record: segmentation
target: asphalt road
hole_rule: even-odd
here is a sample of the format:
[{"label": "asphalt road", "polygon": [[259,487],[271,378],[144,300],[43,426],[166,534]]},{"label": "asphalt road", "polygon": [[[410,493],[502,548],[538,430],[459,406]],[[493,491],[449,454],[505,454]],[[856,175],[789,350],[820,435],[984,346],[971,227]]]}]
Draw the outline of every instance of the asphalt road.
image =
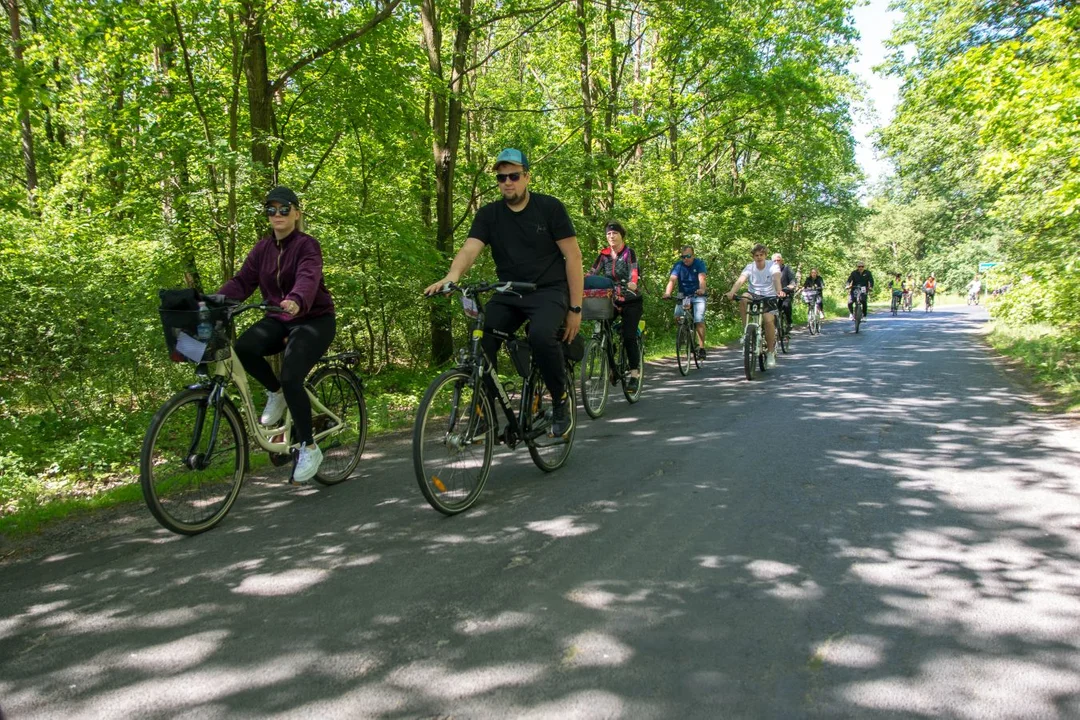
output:
[{"label": "asphalt road", "polygon": [[1066,420],[1037,413],[978,339],[986,316],[983,308],[941,307],[932,316],[873,314],[858,336],[846,322],[831,322],[819,338],[799,332],[777,369],[747,383],[735,349],[713,351],[704,369],[682,379],[671,362],[649,365],[643,400],[631,407],[619,395],[599,421],[579,413],[578,443],[567,467],[548,476],[535,469],[524,449],[499,452],[484,497],[469,513],[447,519],[425,505],[413,476],[407,436],[370,441],[359,476],[334,489],[293,490],[272,479],[252,481],[220,528],[192,539],[145,529],[0,570],[0,705],[10,718],[300,717],[345,718],[1078,718],[1080,711],[1080,432]]}]

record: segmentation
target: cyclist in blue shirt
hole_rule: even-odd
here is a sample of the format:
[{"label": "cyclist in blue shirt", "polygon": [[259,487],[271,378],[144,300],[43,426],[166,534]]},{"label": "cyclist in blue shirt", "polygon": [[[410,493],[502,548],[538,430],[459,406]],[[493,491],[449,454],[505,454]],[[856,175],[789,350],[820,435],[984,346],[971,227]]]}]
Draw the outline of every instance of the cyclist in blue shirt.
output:
[{"label": "cyclist in blue shirt", "polygon": [[[705,359],[705,324],[706,266],[703,260],[694,257],[694,248],[688,244],[681,247],[680,261],[675,263],[670,273],[669,282],[663,296],[664,299],[669,299],[677,281],[681,296],[694,296],[692,302],[695,324],[699,342],[698,355],[699,359]],[[683,313],[682,305],[678,302],[675,309],[675,316],[680,317]]]}]

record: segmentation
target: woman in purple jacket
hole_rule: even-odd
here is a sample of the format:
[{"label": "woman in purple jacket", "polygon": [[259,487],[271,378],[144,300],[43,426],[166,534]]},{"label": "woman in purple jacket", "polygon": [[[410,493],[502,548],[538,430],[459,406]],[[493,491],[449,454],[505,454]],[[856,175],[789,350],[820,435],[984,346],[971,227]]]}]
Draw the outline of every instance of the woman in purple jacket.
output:
[{"label": "woman in purple jacket", "polygon": [[[234,351],[247,372],[267,388],[269,397],[260,423],[269,426],[280,421],[288,406],[294,425],[294,437],[302,443],[293,478],[293,482],[306,483],[315,475],[322,461],[322,452],[313,440],[311,404],[304,388],[306,376],[330,346],[336,331],[334,304],[324,282],[321,248],[317,240],[299,230],[300,211],[298,196],[287,187],[274,187],[265,198],[265,207],[273,232],[259,240],[246,258],[240,271],[220,288],[219,293],[242,302],[258,288],[265,302],[280,306],[285,312],[281,314],[269,314],[245,331],[234,344]],[[285,351],[279,380],[265,357]]]}]

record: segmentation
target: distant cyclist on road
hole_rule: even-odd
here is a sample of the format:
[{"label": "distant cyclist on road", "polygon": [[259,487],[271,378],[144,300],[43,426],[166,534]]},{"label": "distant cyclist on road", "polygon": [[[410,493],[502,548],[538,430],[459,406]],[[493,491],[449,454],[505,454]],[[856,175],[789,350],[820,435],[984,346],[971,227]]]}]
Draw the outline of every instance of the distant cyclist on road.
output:
[{"label": "distant cyclist on road", "polygon": [[785,296],[779,300],[779,309],[784,313],[789,329],[792,324],[793,301],[792,296],[796,289],[796,283],[797,281],[795,273],[791,268],[785,264],[781,253],[774,253],[772,257],[772,262],[780,268],[780,284]]},{"label": "distant cyclist on road", "polygon": [[981,281],[978,274],[976,274],[973,279],[968,285],[967,288],[969,296],[969,300],[976,302],[978,301],[978,297],[981,291]]},{"label": "distant cyclist on road", "polygon": [[861,287],[866,288],[866,292],[862,295],[861,306],[864,319],[867,314],[867,308],[868,296],[872,289],[874,284],[873,275],[867,270],[865,261],[859,260],[855,269],[849,276],[847,280],[846,287],[850,290],[848,306],[849,312],[849,319],[854,319],[854,299],[856,295],[856,288]]},{"label": "distant cyclist on road", "polygon": [[[622,316],[622,335],[630,368],[630,378],[627,389],[632,393],[638,390],[640,372],[638,342],[638,326],[643,313],[643,298],[639,291],[639,272],[636,255],[632,249],[625,244],[625,229],[618,221],[609,221],[606,226],[606,237],[609,247],[602,250],[586,275],[611,278],[616,284],[615,306]],[[625,292],[622,291],[618,283],[625,283]]]},{"label": "distant cyclist on road", "polygon": [[923,285],[923,289],[926,296],[926,304],[928,307],[933,305],[937,282],[934,273],[930,273],[928,278]]},{"label": "distant cyclist on road", "polygon": [[818,310],[823,314],[823,294],[824,282],[817,268],[812,268],[803,285],[803,290],[816,290],[818,293],[816,302]]},{"label": "distant cyclist on road", "polygon": [[494,171],[502,199],[484,205],[475,215],[467,240],[454,258],[446,276],[425,289],[426,296],[441,291],[447,283],[456,283],[472,266],[485,246],[490,246],[499,280],[536,283],[537,290],[521,295],[495,293],[486,304],[486,326],[481,343],[485,354],[494,363],[503,340],[492,330],[507,334],[515,332],[527,319],[530,325],[528,340],[544,381],[551,393],[553,411],[552,436],[563,437],[571,430],[573,420],[567,401],[564,356],[560,339],[570,342],[580,329],[583,291],[582,257],[573,225],[563,203],[554,197],[529,191],[530,175],[528,158],[518,149],[505,149],[497,156]]},{"label": "distant cyclist on road", "polygon": [[[706,266],[703,260],[694,257],[694,247],[685,244],[681,249],[680,261],[675,263],[670,273],[669,283],[663,295],[663,299],[669,299],[677,281],[680,293],[684,296],[693,296],[692,305],[699,346],[698,351],[698,359],[705,359],[705,320]],[[675,317],[681,317],[683,312],[681,304],[676,304]]]},{"label": "distant cyclist on road", "polygon": [[[752,250],[753,261],[748,264],[733,284],[726,296],[733,301],[737,291],[748,281],[751,295],[757,298],[782,298],[786,295],[780,284],[781,269],[768,259],[768,250],[763,244],[756,244]],[[765,336],[767,344],[766,367],[773,369],[776,365],[775,349],[776,337],[775,310],[764,313]],[[745,326],[747,311],[747,300],[741,300],[739,304],[742,321]]]}]

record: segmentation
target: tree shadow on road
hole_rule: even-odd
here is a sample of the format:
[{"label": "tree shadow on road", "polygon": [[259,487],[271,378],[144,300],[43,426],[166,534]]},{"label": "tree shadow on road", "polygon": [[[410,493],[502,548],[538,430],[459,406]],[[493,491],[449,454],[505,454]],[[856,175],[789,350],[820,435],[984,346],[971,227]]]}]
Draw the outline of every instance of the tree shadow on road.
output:
[{"label": "tree shadow on road", "polygon": [[467,514],[445,519],[428,507],[415,487],[407,437],[373,448],[359,478],[320,492],[287,490],[267,481],[249,486],[222,527],[193,539],[150,530],[5,570],[0,638],[0,701],[14,717],[336,716],[343,717],[746,717],[1075,717],[1080,715],[1080,472],[1074,430],[1029,412],[970,336],[979,329],[971,314],[941,309],[930,316],[872,317],[858,337],[830,322],[822,338],[796,334],[792,355],[761,381],[741,380],[741,359],[731,350],[714,352],[703,370],[680,378],[672,363],[652,364],[641,403],[613,402],[603,419],[582,422],[571,464],[550,476],[535,469],[524,451],[500,452],[483,500]]}]

